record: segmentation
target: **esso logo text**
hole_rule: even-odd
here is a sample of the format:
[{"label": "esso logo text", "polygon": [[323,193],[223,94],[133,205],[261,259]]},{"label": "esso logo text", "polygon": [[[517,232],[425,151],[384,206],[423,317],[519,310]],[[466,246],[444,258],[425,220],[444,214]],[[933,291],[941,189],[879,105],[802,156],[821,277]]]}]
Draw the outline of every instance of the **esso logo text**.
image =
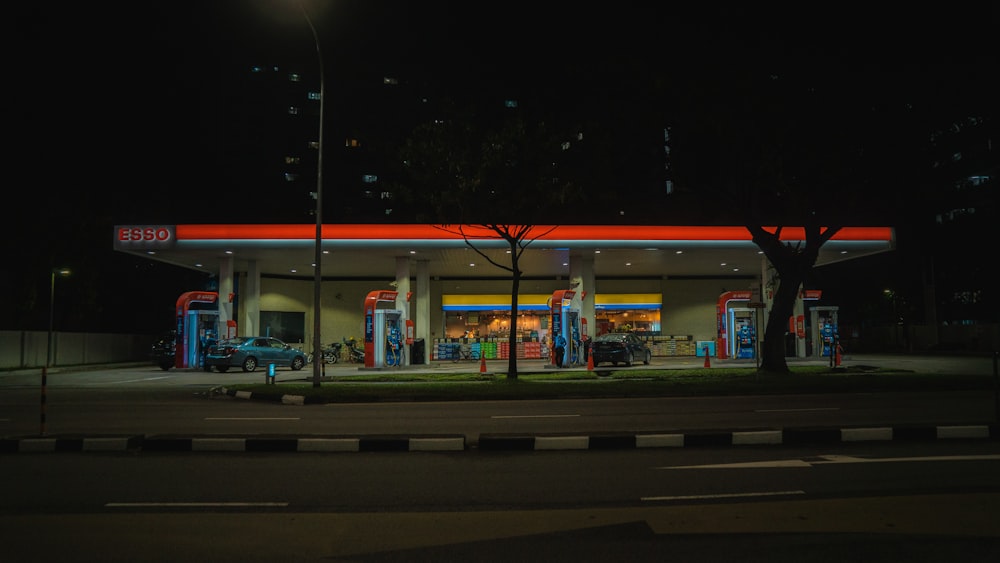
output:
[{"label": "esso logo text", "polygon": [[119,240],[126,241],[155,241],[162,242],[171,240],[171,232],[165,227],[148,227],[144,228],[123,228],[119,230]]},{"label": "esso logo text", "polygon": [[174,230],[172,226],[120,226],[116,228],[116,238],[115,242],[116,246],[145,247],[160,247],[172,245],[174,241]]}]

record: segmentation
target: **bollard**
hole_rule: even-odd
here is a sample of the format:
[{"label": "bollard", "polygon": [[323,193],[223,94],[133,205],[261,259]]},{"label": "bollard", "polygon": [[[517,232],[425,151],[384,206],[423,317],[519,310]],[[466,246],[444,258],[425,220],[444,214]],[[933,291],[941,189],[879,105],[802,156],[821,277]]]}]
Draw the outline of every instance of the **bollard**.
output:
[{"label": "bollard", "polygon": [[275,378],[275,363],[269,363],[267,369],[266,384],[274,384],[275,382],[274,378]]},{"label": "bollard", "polygon": [[710,363],[709,354],[709,349],[707,346],[703,347],[705,358],[703,367],[705,368],[709,368],[711,367]]}]

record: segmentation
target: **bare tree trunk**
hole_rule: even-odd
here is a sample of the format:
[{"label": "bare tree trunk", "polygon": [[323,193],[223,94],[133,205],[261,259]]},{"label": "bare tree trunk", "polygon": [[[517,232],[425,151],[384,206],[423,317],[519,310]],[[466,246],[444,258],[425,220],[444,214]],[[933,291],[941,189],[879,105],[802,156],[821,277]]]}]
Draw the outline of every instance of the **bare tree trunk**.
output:
[{"label": "bare tree trunk", "polygon": [[511,296],[511,316],[509,342],[509,351],[507,379],[517,379],[518,375],[517,366],[517,339],[518,315],[518,300],[520,276],[520,271],[517,265],[517,259],[515,254],[512,262],[513,268]]},{"label": "bare tree trunk", "polygon": [[785,355],[785,335],[788,325],[788,319],[793,315],[795,302],[798,296],[801,280],[794,276],[782,276],[779,281],[768,317],[761,347],[761,358],[760,371],[773,374],[782,375],[790,373]]}]

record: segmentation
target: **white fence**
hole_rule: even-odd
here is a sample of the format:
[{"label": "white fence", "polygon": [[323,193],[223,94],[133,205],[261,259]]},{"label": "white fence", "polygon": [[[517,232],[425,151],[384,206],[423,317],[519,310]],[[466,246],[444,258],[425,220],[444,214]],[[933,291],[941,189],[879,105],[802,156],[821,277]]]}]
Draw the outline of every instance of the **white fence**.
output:
[{"label": "white fence", "polygon": [[[52,359],[51,366],[71,366],[146,361],[150,359],[150,350],[157,337],[152,335],[52,332]],[[45,331],[0,331],[0,370],[40,368],[45,365],[49,333]]]}]

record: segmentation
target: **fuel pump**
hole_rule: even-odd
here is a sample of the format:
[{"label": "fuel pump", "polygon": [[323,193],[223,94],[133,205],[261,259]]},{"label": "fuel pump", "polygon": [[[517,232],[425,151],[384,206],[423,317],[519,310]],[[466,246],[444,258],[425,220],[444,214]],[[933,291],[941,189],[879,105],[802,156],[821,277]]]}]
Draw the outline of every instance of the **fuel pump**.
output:
[{"label": "fuel pump", "polygon": [[[566,366],[580,363],[582,358],[580,334],[580,310],[571,306],[575,292],[571,290],[556,290],[549,302],[550,312],[552,320],[551,327],[552,340],[554,343],[556,334],[561,334],[565,339],[567,344],[562,358],[561,365]],[[552,365],[560,365],[553,356]]]},{"label": "fuel pump", "polygon": [[386,319],[386,340],[385,365],[390,366],[400,366],[403,358],[403,333],[399,326],[399,319]]},{"label": "fuel pump", "polygon": [[399,366],[403,360],[402,348],[403,338],[403,326],[402,311],[389,309],[377,309],[374,311],[373,338],[375,367],[392,366]]},{"label": "fuel pump", "polygon": [[580,318],[580,313],[578,309],[564,308],[565,314],[565,319],[564,326],[568,328],[569,333],[566,337],[567,343],[567,358],[564,359],[564,365],[580,365],[582,362],[582,345],[579,322]]},{"label": "fuel pump", "polygon": [[756,336],[754,308],[733,307],[728,309],[728,331],[732,336],[730,344],[731,348],[729,355],[736,359],[751,359],[755,358]]},{"label": "fuel pump", "polygon": [[[393,326],[401,330],[403,311],[378,308],[378,303],[395,302],[398,295],[397,291],[383,290],[372,290],[366,297],[364,301],[364,362],[365,368],[381,367],[385,365],[386,354],[389,347],[387,336],[388,329]],[[398,362],[402,362],[401,348]]]},{"label": "fuel pump", "polygon": [[838,314],[839,307],[833,306],[815,306],[810,311],[810,319],[813,331],[814,354],[818,356],[829,357],[834,354],[839,340],[837,312]]},{"label": "fuel pump", "polygon": [[176,344],[175,367],[180,368],[203,367],[204,352],[220,338],[219,319],[220,315],[217,305],[217,292],[196,292],[183,293],[177,300],[176,313]]}]

